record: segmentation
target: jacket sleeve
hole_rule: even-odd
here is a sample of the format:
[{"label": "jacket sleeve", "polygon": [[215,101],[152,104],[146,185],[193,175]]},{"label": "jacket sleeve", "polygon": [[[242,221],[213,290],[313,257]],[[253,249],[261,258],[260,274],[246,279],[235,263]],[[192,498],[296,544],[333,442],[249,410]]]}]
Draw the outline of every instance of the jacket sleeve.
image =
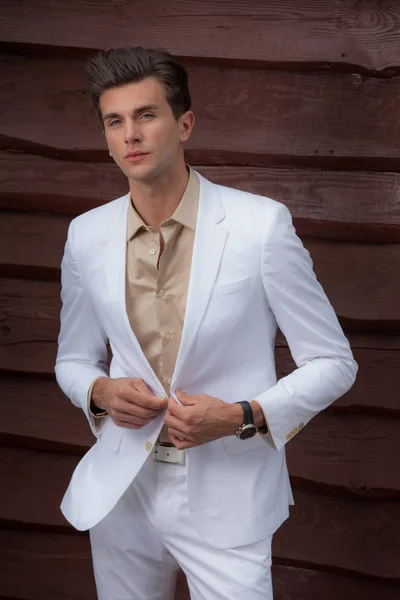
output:
[{"label": "jacket sleeve", "polygon": [[[88,420],[93,433],[97,438],[102,429],[88,410],[88,392],[95,378],[108,376],[109,372],[107,364],[107,336],[92,307],[87,293],[84,286],[75,255],[74,246],[74,222],[72,221],[69,228],[68,235],[61,267],[61,298],[62,302],[60,331],[58,339],[58,350],[55,369],[56,378],[60,387],[73,404],[82,408]],[[103,426],[108,417],[102,420]]]},{"label": "jacket sleeve", "polygon": [[281,379],[271,388],[254,398],[261,406],[268,424],[270,435],[265,437],[266,441],[279,450],[318,413],[349,390],[354,383],[358,367],[353,357],[348,341],[344,335],[334,311],[315,275],[311,258],[295,231],[290,213],[284,205],[279,205],[275,218],[269,225],[263,248],[262,275],[267,302],[275,316],[278,325],[285,336],[297,368],[289,375]]}]

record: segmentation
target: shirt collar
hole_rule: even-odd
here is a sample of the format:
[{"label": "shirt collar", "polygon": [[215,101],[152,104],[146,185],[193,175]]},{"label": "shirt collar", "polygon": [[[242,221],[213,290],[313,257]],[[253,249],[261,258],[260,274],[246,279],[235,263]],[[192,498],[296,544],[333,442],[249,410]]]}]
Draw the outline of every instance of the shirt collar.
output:
[{"label": "shirt collar", "polygon": [[[200,184],[198,176],[192,168],[188,165],[189,173],[189,178],[187,186],[180,202],[174,213],[168,221],[173,221],[191,229],[194,232],[196,228],[197,217],[199,198]],[[135,209],[131,196],[128,209],[127,241],[131,240],[137,233],[141,227],[146,227],[146,225]]]}]

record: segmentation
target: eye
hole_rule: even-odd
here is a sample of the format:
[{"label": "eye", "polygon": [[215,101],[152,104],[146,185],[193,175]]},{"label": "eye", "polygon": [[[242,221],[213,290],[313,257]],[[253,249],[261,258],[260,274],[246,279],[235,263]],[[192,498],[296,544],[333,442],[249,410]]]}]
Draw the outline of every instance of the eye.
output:
[{"label": "eye", "polygon": [[143,113],[145,114],[141,115],[141,118],[144,118],[146,120],[153,118],[155,116],[151,113]]},{"label": "eye", "polygon": [[115,126],[115,125],[120,123],[120,120],[119,119],[115,119],[109,122],[109,127],[111,127]]}]

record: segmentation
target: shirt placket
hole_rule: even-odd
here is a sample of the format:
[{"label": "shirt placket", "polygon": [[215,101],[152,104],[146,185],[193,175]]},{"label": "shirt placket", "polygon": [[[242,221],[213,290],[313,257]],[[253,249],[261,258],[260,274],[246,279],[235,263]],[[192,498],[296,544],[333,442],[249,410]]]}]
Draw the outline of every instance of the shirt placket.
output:
[{"label": "shirt placket", "polygon": [[170,251],[171,241],[176,232],[177,224],[169,222],[161,226],[161,229],[165,245],[163,253],[159,261],[159,265],[156,294],[157,313],[159,318],[161,346],[160,377],[165,390],[169,395],[172,375],[171,365],[173,361],[173,355],[176,332],[168,309],[170,299],[169,296],[168,265],[170,258]]}]

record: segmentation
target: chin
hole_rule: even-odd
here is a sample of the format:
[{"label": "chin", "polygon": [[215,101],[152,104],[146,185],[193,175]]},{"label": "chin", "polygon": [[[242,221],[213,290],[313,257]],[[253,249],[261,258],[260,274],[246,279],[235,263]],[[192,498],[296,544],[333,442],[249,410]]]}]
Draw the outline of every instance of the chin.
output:
[{"label": "chin", "polygon": [[156,167],[151,167],[143,165],[137,165],[126,173],[127,177],[133,181],[145,182],[154,180],[160,173],[160,169]]},{"label": "chin", "polygon": [[145,181],[151,177],[153,170],[147,166],[143,165],[129,165],[129,167],[122,169],[124,173],[128,178],[135,181]]}]

